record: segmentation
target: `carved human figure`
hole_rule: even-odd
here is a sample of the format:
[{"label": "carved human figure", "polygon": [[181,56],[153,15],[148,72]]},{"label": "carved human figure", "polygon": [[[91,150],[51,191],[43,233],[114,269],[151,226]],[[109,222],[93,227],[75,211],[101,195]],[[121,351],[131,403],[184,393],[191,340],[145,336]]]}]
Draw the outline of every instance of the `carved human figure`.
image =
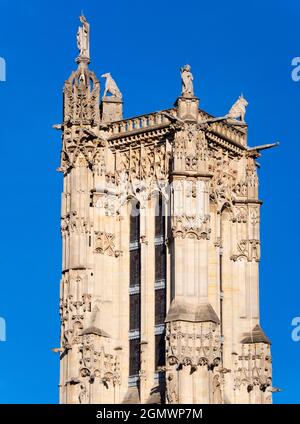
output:
[{"label": "carved human figure", "polygon": [[216,375],[213,379],[213,403],[216,404],[221,404],[222,402],[221,389],[221,385],[219,377],[219,375]]},{"label": "carved human figure", "polygon": [[86,386],[85,384],[81,384],[80,387],[80,392],[78,397],[79,401],[80,404],[84,404],[88,403],[88,395],[87,391]]},{"label": "carved human figure", "polygon": [[240,119],[243,123],[245,121],[244,117],[245,119],[246,108],[248,105],[248,103],[246,99],[245,99],[242,94],[238,99],[233,105],[226,116],[228,118],[236,119]]},{"label": "carved human figure", "polygon": [[80,15],[80,22],[81,22],[83,26],[78,28],[77,37],[77,45],[80,53],[79,56],[82,57],[90,59],[89,37],[90,33],[90,26],[86,19],[84,15]]},{"label": "carved human figure", "polygon": [[167,380],[167,400],[169,404],[177,404],[179,399],[178,398],[178,389],[176,381],[174,377],[174,374],[170,373]]},{"label": "carved human figure", "polygon": [[191,72],[191,68],[188,64],[181,68],[182,89],[182,96],[185,97],[185,96],[189,97],[194,96],[193,81],[193,76]]},{"label": "carved human figure", "polygon": [[118,99],[122,99],[122,95],[116,83],[112,77],[110,73],[106,73],[101,76],[101,77],[106,78],[106,82],[105,86],[104,97],[109,93],[113,96]]}]

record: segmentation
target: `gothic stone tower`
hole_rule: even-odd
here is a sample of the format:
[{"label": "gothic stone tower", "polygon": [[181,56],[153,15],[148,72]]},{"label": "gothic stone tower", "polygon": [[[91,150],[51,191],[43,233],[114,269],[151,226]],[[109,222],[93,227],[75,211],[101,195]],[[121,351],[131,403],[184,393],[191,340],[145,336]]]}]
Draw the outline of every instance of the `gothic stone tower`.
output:
[{"label": "gothic stone tower", "polygon": [[61,319],[60,374],[60,402],[69,403],[270,403],[272,392],[270,343],[259,324],[259,279],[258,268],[260,257],[259,227],[261,202],[258,197],[257,159],[261,150],[271,145],[249,148],[247,142],[247,126],[243,120],[247,101],[241,96],[226,116],[214,118],[199,108],[199,99],[194,95],[193,78],[188,64],[181,69],[182,93],[172,108],[127,119],[122,118],[122,95],[110,74],[104,74],[106,81],[105,94],[100,103],[100,82],[89,68],[89,23],[81,16],[83,26],[79,28],[77,37],[80,54],[77,60],[78,68],[64,84],[64,123],[55,127],[62,130],[62,149],[60,170],[64,177],[61,218],[63,249],[60,309]]}]

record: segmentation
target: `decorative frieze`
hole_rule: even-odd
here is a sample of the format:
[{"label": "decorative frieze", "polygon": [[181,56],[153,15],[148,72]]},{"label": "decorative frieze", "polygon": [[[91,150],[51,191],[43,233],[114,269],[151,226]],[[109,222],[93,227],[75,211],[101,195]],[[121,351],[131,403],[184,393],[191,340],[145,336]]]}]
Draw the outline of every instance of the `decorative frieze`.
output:
[{"label": "decorative frieze", "polygon": [[198,322],[177,321],[167,323],[166,328],[166,352],[167,366],[190,366],[192,371],[199,366],[205,366],[209,369],[212,369],[216,367],[220,364],[221,355],[220,346],[220,336],[218,324],[210,322]]},{"label": "decorative frieze", "polygon": [[74,233],[79,234],[86,234],[90,233],[91,229],[91,226],[89,220],[88,220],[84,217],[82,217],[78,216],[78,212],[77,211],[73,211],[64,216],[61,220],[61,230],[63,235],[66,234]]},{"label": "decorative frieze", "polygon": [[259,343],[254,343],[250,344],[243,344],[241,348],[241,353],[237,358],[235,365],[234,378],[235,390],[244,390],[249,393],[257,388],[262,392],[266,392],[267,389],[272,387],[272,364],[269,344]]},{"label": "decorative frieze", "polygon": [[232,220],[233,222],[242,223],[247,223],[248,221],[248,208],[242,205],[237,205],[239,206],[235,206],[233,210]]},{"label": "decorative frieze", "polygon": [[242,240],[237,244],[237,248],[235,252],[231,257],[232,261],[242,260],[243,258],[249,262],[254,261],[259,262],[260,258],[260,244],[259,240],[255,239],[252,239],[248,240]]},{"label": "decorative frieze", "polygon": [[236,169],[234,167],[234,163],[229,157],[228,152],[220,150],[216,151],[211,151],[210,158],[210,164],[209,169],[213,176],[211,180],[210,198],[216,203],[219,211],[221,210],[223,206],[227,204],[231,207],[233,206],[233,189],[236,185],[237,173]]},{"label": "decorative frieze", "polygon": [[174,216],[172,219],[172,234],[174,238],[183,238],[181,239],[190,238],[194,238],[198,240],[203,239],[209,239],[211,230],[210,227],[210,216],[206,214],[203,218],[194,216],[183,215],[181,216]]},{"label": "decorative frieze", "polygon": [[115,235],[110,233],[102,232],[96,232],[95,235],[95,253],[99,253],[99,254],[117,257],[120,255],[120,251],[116,250],[115,241]]}]

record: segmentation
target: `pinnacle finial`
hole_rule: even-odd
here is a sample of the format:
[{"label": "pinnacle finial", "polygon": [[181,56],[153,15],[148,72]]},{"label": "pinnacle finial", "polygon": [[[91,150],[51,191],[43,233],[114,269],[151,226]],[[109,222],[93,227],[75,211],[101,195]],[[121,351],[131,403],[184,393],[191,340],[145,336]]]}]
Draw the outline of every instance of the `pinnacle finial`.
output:
[{"label": "pinnacle finial", "polygon": [[78,63],[83,62],[88,62],[89,64],[90,58],[90,25],[87,20],[83,14],[83,12],[81,12],[80,21],[82,24],[82,26],[79,26],[77,34],[77,46],[79,50],[79,56],[77,60]]}]

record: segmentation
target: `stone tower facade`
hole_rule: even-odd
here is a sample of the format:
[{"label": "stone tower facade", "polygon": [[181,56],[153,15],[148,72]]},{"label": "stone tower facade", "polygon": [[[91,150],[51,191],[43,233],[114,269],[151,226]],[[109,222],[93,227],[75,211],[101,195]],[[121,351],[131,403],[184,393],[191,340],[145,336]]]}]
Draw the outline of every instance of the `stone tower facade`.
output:
[{"label": "stone tower facade", "polygon": [[106,79],[105,93],[100,102],[100,81],[89,68],[89,24],[82,15],[77,37],[80,53],[77,59],[78,69],[65,81],[63,123],[55,127],[62,130],[62,146],[60,171],[64,177],[61,217],[63,252],[60,307],[61,323],[60,370],[60,403],[271,403],[272,381],[270,343],[259,323],[260,202],[258,195],[257,159],[261,150],[272,145],[249,148],[247,141],[247,125],[244,120],[247,101],[241,96],[226,116],[214,118],[199,108],[199,99],[194,95],[193,78],[189,64],[181,69],[182,93],[172,108],[127,119],[122,116],[122,95],[110,74],[103,74]]}]

